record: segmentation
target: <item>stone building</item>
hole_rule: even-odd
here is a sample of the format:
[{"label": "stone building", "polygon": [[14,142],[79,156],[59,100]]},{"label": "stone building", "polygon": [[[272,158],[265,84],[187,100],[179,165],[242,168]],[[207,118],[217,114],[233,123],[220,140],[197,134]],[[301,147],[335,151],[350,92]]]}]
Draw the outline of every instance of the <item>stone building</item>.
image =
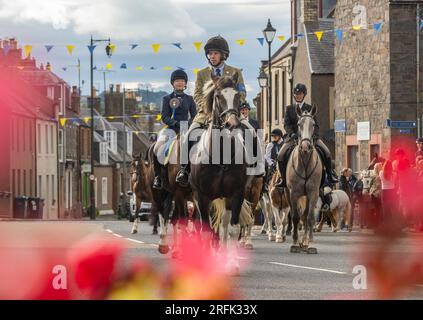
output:
[{"label": "stone building", "polygon": [[[337,169],[347,166],[355,171],[366,168],[376,152],[386,158],[391,156],[391,150],[401,146],[411,155],[414,150],[413,142],[417,134],[417,126],[422,113],[420,101],[422,86],[419,80],[423,70],[418,64],[423,48],[422,44],[423,37],[420,28],[420,19],[423,15],[422,1],[404,0],[338,0],[335,12],[335,28],[344,30],[342,42],[336,40],[335,49],[335,81],[336,101],[335,116],[337,124],[336,133],[336,163]],[[382,22],[379,33],[373,26]],[[360,29],[352,27],[361,23]],[[416,50],[420,41],[420,52]],[[409,123],[396,121],[410,121]]]}]

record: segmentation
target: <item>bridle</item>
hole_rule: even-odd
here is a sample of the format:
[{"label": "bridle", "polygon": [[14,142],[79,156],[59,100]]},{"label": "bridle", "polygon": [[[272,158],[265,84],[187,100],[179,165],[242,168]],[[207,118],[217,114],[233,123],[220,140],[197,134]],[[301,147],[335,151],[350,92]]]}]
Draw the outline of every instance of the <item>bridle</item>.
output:
[{"label": "bridle", "polygon": [[[314,147],[314,144],[312,139],[308,138],[303,138],[299,137],[301,138],[298,144],[299,145],[300,145],[304,142],[309,142],[310,146],[310,151],[312,151]],[[305,114],[301,116],[297,123],[297,127],[298,125],[302,118],[311,118],[314,122],[313,116],[309,114]]]},{"label": "bridle", "polygon": [[[220,111],[222,109],[219,97],[219,95],[216,91],[214,94],[214,111],[213,109],[215,119],[217,123],[213,123],[213,129],[221,129],[225,128],[225,123],[222,122],[223,118],[229,115],[235,115],[238,119],[239,117],[239,112],[237,109],[233,108],[228,109],[221,112],[219,113],[221,114],[216,115],[216,109]],[[239,94],[238,91],[237,94]]]}]

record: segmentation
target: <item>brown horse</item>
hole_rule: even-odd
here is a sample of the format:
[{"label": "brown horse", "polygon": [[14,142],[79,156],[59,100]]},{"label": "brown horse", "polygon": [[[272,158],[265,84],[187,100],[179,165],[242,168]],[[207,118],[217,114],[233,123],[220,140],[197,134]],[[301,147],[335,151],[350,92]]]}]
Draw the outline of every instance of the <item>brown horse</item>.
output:
[{"label": "brown horse", "polygon": [[[280,178],[279,169],[273,176],[269,184],[269,193],[271,208],[268,213],[268,221],[272,221],[272,213],[275,220],[277,230],[275,239],[276,243],[282,243],[286,241],[286,229],[288,222],[288,216],[290,207],[289,204],[289,200],[286,192],[275,187],[275,185]],[[270,222],[268,225],[268,232],[269,240],[273,240],[272,224]]]}]

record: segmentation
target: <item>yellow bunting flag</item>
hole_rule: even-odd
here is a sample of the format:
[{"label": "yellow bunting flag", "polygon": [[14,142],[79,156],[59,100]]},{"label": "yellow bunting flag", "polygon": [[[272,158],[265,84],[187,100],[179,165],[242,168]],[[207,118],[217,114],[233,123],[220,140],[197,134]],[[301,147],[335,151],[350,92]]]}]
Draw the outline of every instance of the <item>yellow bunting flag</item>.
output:
[{"label": "yellow bunting flag", "polygon": [[24,46],[25,54],[26,58],[29,58],[31,51],[33,46],[31,45],[26,45]]},{"label": "yellow bunting flag", "polygon": [[314,32],[319,42],[320,42],[323,34],[323,31],[318,31]]},{"label": "yellow bunting flag", "polygon": [[285,36],[278,36],[278,39],[283,42],[285,40]]},{"label": "yellow bunting flag", "polygon": [[84,117],[84,121],[87,125],[90,119],[89,117]]},{"label": "yellow bunting flag", "polygon": [[359,25],[353,25],[353,29],[356,30],[360,30],[361,28],[361,26]]},{"label": "yellow bunting flag", "polygon": [[112,120],[116,118],[113,116],[108,116],[110,117],[106,117],[110,120]]},{"label": "yellow bunting flag", "polygon": [[236,40],[236,44],[237,43],[241,46],[243,46],[245,43],[245,39],[238,39],[240,40]]},{"label": "yellow bunting flag", "polygon": [[24,68],[24,66],[17,66],[17,67],[19,70],[23,70]]},{"label": "yellow bunting flag", "polygon": [[135,69],[138,71],[144,70],[143,69],[143,67],[139,66],[138,65]]},{"label": "yellow bunting flag", "polygon": [[156,118],[157,121],[160,121],[162,118],[161,114],[158,114]]},{"label": "yellow bunting flag", "polygon": [[203,42],[194,42],[194,46],[195,46],[197,52],[199,53],[201,49],[202,43]]},{"label": "yellow bunting flag", "polygon": [[116,45],[114,44],[110,44],[109,46],[112,54],[114,54],[115,53]]},{"label": "yellow bunting flag", "polygon": [[196,76],[197,74],[200,69],[196,68],[194,68],[193,71]]},{"label": "yellow bunting flag", "polygon": [[152,47],[155,54],[157,54],[159,50],[161,45],[159,44],[152,44]]},{"label": "yellow bunting flag", "polygon": [[65,118],[60,118],[60,123],[62,127],[64,127],[66,123],[67,119]]},{"label": "yellow bunting flag", "polygon": [[168,66],[165,66],[163,69],[167,71],[172,70],[172,67]]},{"label": "yellow bunting flag", "polygon": [[134,119],[139,118],[141,117],[138,115],[133,115],[132,118],[136,118]]},{"label": "yellow bunting flag", "polygon": [[109,61],[109,63],[107,63],[106,68],[108,70],[112,69],[112,65]]},{"label": "yellow bunting flag", "polygon": [[72,55],[73,51],[75,47],[74,45],[66,45],[67,50],[70,55]]}]

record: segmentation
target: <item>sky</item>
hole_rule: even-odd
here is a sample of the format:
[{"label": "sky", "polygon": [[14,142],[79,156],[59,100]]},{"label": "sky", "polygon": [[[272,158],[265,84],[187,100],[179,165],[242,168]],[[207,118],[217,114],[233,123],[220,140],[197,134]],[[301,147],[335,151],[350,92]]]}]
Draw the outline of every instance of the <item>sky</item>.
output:
[{"label": "sky", "polygon": [[[115,52],[110,59],[105,54],[105,43],[99,43],[94,52],[94,64],[99,69],[105,69],[107,63],[111,62],[112,70],[106,74],[107,88],[110,83],[141,83],[142,88],[171,91],[169,80],[172,71],[162,69],[166,67],[183,67],[189,75],[188,93],[192,93],[195,79],[193,69],[208,66],[203,49],[198,54],[193,43],[202,41],[204,45],[208,38],[220,34],[228,40],[231,51],[227,64],[243,69],[247,90],[247,98],[251,101],[259,90],[257,80],[261,60],[267,60],[268,50],[266,42],[262,47],[256,38],[263,37],[262,31],[270,18],[279,35],[290,37],[290,0],[119,0],[0,0],[0,22],[1,38],[15,37],[21,45],[33,45],[32,54],[40,64],[50,62],[54,72],[72,85],[78,85],[77,59],[81,60],[81,79],[84,80],[83,93],[87,94],[89,90],[89,52],[88,47],[91,33],[97,40],[111,38],[111,42],[117,46]],[[102,91],[104,87],[102,71],[95,71],[94,76],[94,85]],[[158,54],[154,54],[151,46],[157,42],[162,45]],[[274,52],[283,44],[276,37],[272,46]],[[72,55],[67,52],[66,45],[76,45]],[[234,41],[240,39],[245,39],[245,43],[242,47]],[[55,45],[48,54],[44,45]],[[176,47],[171,43],[182,43],[182,51]],[[119,68],[122,63],[126,63],[128,69],[124,70]],[[131,51],[131,43],[140,45]],[[140,71],[134,69],[139,66],[144,68]],[[153,66],[157,70],[149,70]]]}]

